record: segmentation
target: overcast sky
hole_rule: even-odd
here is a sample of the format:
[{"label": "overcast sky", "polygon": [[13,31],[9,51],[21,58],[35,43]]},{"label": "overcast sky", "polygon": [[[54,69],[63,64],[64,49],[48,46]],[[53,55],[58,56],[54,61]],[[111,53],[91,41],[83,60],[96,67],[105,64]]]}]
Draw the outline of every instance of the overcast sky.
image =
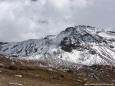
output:
[{"label": "overcast sky", "polygon": [[20,41],[30,39],[34,39],[43,37],[49,34],[56,34],[63,30],[67,27],[69,26],[80,25],[89,25],[102,28],[109,29],[115,27],[115,0],[32,0],[0,0],[0,41]]}]

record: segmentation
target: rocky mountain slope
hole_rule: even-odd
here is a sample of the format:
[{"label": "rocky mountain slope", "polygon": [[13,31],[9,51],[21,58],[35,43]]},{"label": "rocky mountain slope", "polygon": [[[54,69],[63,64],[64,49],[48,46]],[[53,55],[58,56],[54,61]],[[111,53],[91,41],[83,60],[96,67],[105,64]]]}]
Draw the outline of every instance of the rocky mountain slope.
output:
[{"label": "rocky mountain slope", "polygon": [[25,41],[20,42],[0,43],[0,55],[7,56],[5,57],[20,59],[40,61],[45,62],[51,64],[50,66],[54,64],[65,64],[66,66],[69,64],[91,65],[97,64],[104,65],[110,65],[115,66],[115,32],[109,31],[104,31],[103,29],[99,29],[94,27],[82,25],[80,25],[73,27],[69,27],[67,28],[63,31],[56,35],[50,35],[44,38],[38,39],[32,39]]}]

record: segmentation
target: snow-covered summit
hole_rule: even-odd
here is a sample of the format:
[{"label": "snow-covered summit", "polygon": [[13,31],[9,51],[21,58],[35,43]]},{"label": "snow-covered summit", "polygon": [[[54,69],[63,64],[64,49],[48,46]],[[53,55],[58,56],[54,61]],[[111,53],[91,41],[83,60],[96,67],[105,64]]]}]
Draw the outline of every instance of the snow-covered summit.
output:
[{"label": "snow-covered summit", "polygon": [[56,61],[58,64],[60,60],[61,61],[69,62],[79,64],[87,65],[100,64],[104,64],[115,65],[115,33],[111,31],[104,31],[100,29],[91,26],[80,25],[73,27],[69,27],[64,30],[57,35],[50,35],[44,38],[40,39],[32,39],[25,41],[19,42],[1,43],[0,44],[0,54],[3,55],[20,58],[24,58],[34,60],[39,60],[46,61],[47,58],[47,61]]}]

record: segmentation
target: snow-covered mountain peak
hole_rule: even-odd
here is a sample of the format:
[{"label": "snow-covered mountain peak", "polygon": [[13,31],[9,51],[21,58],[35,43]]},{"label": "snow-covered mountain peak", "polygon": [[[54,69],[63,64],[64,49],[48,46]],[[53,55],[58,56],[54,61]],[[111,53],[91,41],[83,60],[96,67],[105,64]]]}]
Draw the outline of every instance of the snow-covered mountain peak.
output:
[{"label": "snow-covered mountain peak", "polygon": [[17,42],[13,43],[14,42],[6,43],[0,43],[0,54],[8,56],[22,58],[36,60],[40,60],[48,62],[52,64],[53,63],[58,63],[63,61],[66,63],[73,63],[86,65],[99,64],[104,64],[115,65],[115,43],[114,38],[115,40],[115,36],[114,32],[110,31],[104,31],[100,29],[94,27],[82,25],[80,25],[73,27],[69,27],[67,28],[63,31],[56,35],[49,35],[43,38],[39,39],[32,39],[25,41],[21,42]]},{"label": "snow-covered mountain peak", "polygon": [[92,43],[102,42],[103,41],[103,37],[99,37],[101,36],[97,35],[97,31],[98,33],[99,31],[97,28],[89,26],[81,25],[77,25],[79,26],[71,27],[65,28],[67,29],[63,31],[58,35],[64,38],[62,39],[70,39],[73,43],[73,41],[82,42],[83,44],[83,42],[87,43],[91,43],[94,42]]},{"label": "snow-covered mountain peak", "polygon": [[95,27],[83,25],[77,25],[79,26],[71,27],[66,28],[65,32],[66,31],[70,31],[68,32],[73,31],[79,32],[88,31],[92,31],[90,30],[95,31],[98,29]]}]

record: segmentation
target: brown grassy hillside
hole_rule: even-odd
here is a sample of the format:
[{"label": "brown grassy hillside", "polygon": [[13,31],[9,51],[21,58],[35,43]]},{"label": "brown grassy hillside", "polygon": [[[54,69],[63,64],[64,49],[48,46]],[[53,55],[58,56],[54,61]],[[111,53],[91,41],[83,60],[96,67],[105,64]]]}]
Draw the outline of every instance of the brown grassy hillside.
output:
[{"label": "brown grassy hillside", "polygon": [[[69,69],[65,72],[60,71],[55,69],[49,68],[44,68],[37,66],[25,66],[19,63],[16,64],[14,63],[9,59],[2,56],[0,58],[0,86],[86,86],[84,85],[90,86],[87,84],[107,84],[111,86],[112,85],[114,86],[115,84],[115,67],[107,66],[98,65],[88,66],[84,66],[81,68],[77,70],[78,69]],[[95,85],[90,85],[93,86],[97,86]],[[105,85],[100,85],[103,86]]]}]

